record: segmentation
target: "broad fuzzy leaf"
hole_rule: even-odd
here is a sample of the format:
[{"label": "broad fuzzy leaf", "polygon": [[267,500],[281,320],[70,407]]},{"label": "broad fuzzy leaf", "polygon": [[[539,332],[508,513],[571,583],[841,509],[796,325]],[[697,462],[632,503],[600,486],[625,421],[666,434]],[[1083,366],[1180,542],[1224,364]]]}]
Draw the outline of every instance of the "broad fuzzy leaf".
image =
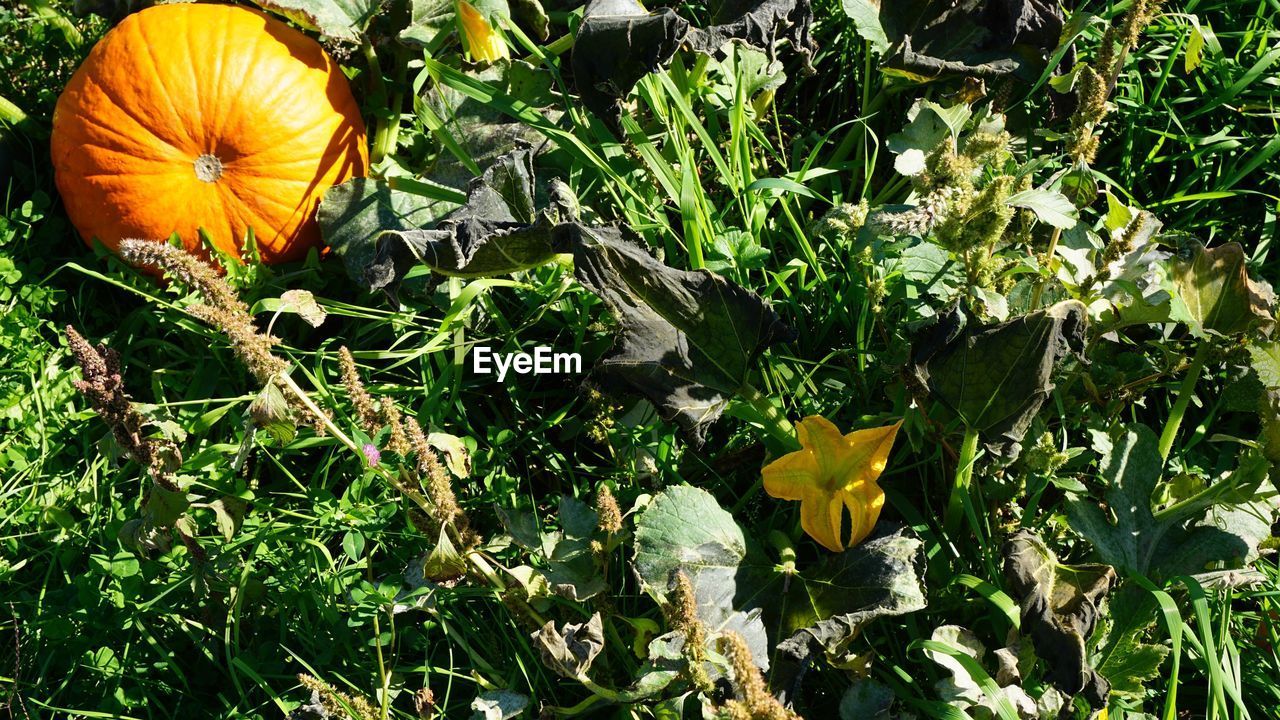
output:
[{"label": "broad fuzzy leaf", "polygon": [[1268,328],[1274,325],[1272,310],[1275,303],[1275,294],[1266,283],[1252,280],[1248,275],[1243,247],[1238,243],[1228,243],[1208,250],[1198,243],[1192,241],[1189,259],[1179,258],[1172,261],[1170,271],[1174,291],[1171,318],[1188,324],[1194,334],[1201,336],[1206,334],[1233,335],[1244,333],[1256,328]]},{"label": "broad fuzzy leaf", "polygon": [[693,587],[699,619],[714,633],[732,630],[744,636],[758,666],[768,669],[768,641],[759,608],[735,606],[735,599],[740,593],[737,580],[748,553],[747,543],[741,529],[729,513],[721,508],[713,496],[700,489],[682,485],[669,488],[657,496],[637,519],[634,567],[644,589],[660,602],[664,602],[671,582],[677,572],[684,572]]},{"label": "broad fuzzy leaf", "polygon": [[376,14],[380,4],[375,0],[253,0],[256,4],[267,10],[284,16],[306,28],[317,31],[323,36],[344,41],[358,41],[370,19]]},{"label": "broad fuzzy leaf", "polygon": [[[1255,525],[1233,515],[1235,511],[1249,513],[1246,507],[1224,506],[1210,511],[1213,504],[1234,499],[1232,494],[1208,494],[1193,502],[1179,503],[1176,508],[1157,517],[1153,511],[1151,499],[1161,475],[1162,464],[1155,434],[1144,425],[1131,425],[1116,439],[1101,462],[1101,474],[1106,483],[1105,500],[1114,518],[1114,523],[1094,499],[1080,498],[1069,501],[1066,508],[1070,526],[1090,541],[1103,561],[1123,571],[1161,578],[1201,572],[1209,562],[1248,561],[1256,550]],[[1272,508],[1267,516],[1275,516]]]},{"label": "broad fuzzy leaf", "polygon": [[1003,548],[1005,580],[1013,595],[1021,604],[1021,630],[1033,640],[1037,656],[1047,661],[1050,667],[1049,680],[1068,695],[1081,694],[1095,708],[1105,707],[1109,684],[1089,663],[1088,641],[1101,615],[1101,604],[1116,581],[1115,571],[1108,565],[1062,565],[1041,539],[1031,531],[1023,530],[1011,537]]},{"label": "broad fuzzy leaf", "polygon": [[1052,389],[1054,368],[1068,353],[1082,353],[1088,312],[1082,302],[1068,301],[993,326],[966,327],[959,309],[951,312],[921,333],[913,344],[909,374],[934,397],[959,415],[969,427],[980,430],[990,452],[1016,458],[1022,437]]}]

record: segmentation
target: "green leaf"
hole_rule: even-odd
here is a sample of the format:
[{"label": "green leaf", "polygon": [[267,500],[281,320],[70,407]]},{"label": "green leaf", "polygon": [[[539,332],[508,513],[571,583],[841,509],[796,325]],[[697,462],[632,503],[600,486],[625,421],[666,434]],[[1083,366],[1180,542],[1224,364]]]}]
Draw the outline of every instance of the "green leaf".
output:
[{"label": "green leaf", "polygon": [[1261,343],[1249,344],[1248,349],[1250,357],[1250,364],[1263,384],[1270,389],[1280,389],[1280,342],[1269,341]]},{"label": "green leaf", "polygon": [[186,492],[175,487],[171,488],[160,482],[153,481],[145,504],[144,515],[148,523],[158,528],[172,528],[191,506]]},{"label": "green leaf", "polygon": [[1096,669],[1110,682],[1112,695],[1135,700],[1142,700],[1147,694],[1146,682],[1159,677],[1161,665],[1170,652],[1168,647],[1144,642],[1147,633],[1156,620],[1157,602],[1151,594],[1134,584],[1126,584],[1109,599],[1109,628],[1105,642],[1097,654]]},{"label": "green leaf", "polygon": [[343,551],[350,560],[354,562],[359,562],[362,558],[366,542],[363,534],[356,530],[350,530],[343,537],[342,543]]},{"label": "green leaf", "polygon": [[291,442],[296,435],[297,428],[293,413],[280,388],[272,381],[264,387],[250,404],[249,414],[255,426],[269,434],[280,446]]},{"label": "green leaf", "polygon": [[377,255],[376,239],[383,231],[415,228],[431,224],[455,208],[457,204],[392,189],[386,182],[367,178],[356,178],[328,190],[319,206],[317,217],[324,241],[343,261],[349,275],[361,285],[367,286],[381,278],[367,278],[366,273]]},{"label": "green leaf", "polygon": [[891,42],[879,19],[881,0],[842,0],[842,7],[844,11],[853,21],[858,35],[868,42],[873,50],[882,55],[890,48]]},{"label": "green leaf", "polygon": [[453,544],[448,535],[446,525],[442,524],[440,530],[437,542],[422,561],[423,577],[434,582],[454,581],[467,573],[467,563]]},{"label": "green leaf", "polygon": [[666,489],[654,498],[636,520],[634,567],[643,589],[661,603],[665,603],[668,590],[677,572],[682,572],[689,580],[694,590],[698,616],[713,634],[733,629],[744,637],[758,666],[768,668],[768,640],[758,607],[741,603],[738,598],[746,588],[739,588],[738,579],[748,552],[745,537],[731,515],[720,507],[714,497],[701,489],[681,485]]},{"label": "green leaf", "polygon": [[1197,337],[1208,334],[1235,335],[1259,328],[1264,329],[1274,326],[1272,311],[1275,301],[1273,290],[1264,282],[1252,280],[1248,274],[1244,249],[1239,243],[1227,243],[1212,249],[1206,249],[1197,242],[1191,240],[1190,259],[1176,258],[1171,262],[1170,271],[1173,286],[1171,318],[1186,323]]},{"label": "green leaf", "polygon": [[926,242],[919,242],[903,251],[896,257],[889,260],[887,269],[890,276],[897,273],[914,288],[917,294],[908,296],[909,301],[924,293],[944,302],[952,298],[964,282],[964,275],[961,267],[946,250],[937,245]]},{"label": "green leaf", "polygon": [[1065,196],[1058,192],[1039,189],[1031,189],[1014,194],[1006,199],[1005,203],[1010,206],[1028,209],[1034,212],[1039,220],[1059,229],[1068,229],[1075,225],[1078,219],[1078,213],[1075,205]]},{"label": "green leaf", "polygon": [[949,137],[953,138],[956,134],[939,111],[942,107],[929,101],[920,100],[913,104],[908,113],[909,121],[900,132],[890,135],[887,139],[887,148],[896,155],[895,170],[905,176],[915,176],[925,169],[927,156]]},{"label": "green leaf", "polygon": [[409,23],[398,33],[398,38],[407,45],[415,47],[429,47],[440,33],[448,33],[454,30],[456,13],[454,0],[409,0]]},{"label": "green leaf", "polygon": [[240,497],[230,496],[225,496],[210,504],[209,508],[214,511],[217,526],[226,541],[230,541],[239,529],[248,510],[248,502]]},{"label": "green leaf", "polygon": [[1048,680],[1071,697],[1080,693],[1095,710],[1105,707],[1110,683],[1089,664],[1089,639],[1102,615],[1101,607],[1104,599],[1116,581],[1115,569],[1107,565],[1068,565],[1059,563],[1055,555],[1035,533],[1024,529],[1012,536],[1003,547],[1004,575],[1012,596],[1021,603],[1021,632],[1032,639],[1037,655],[1049,664]]},{"label": "green leaf", "polygon": [[[1091,542],[1103,561],[1124,571],[1152,577],[1157,579],[1201,572],[1211,562],[1248,560],[1257,545],[1246,530],[1253,524],[1237,525],[1245,518],[1232,516],[1232,508],[1226,507],[1212,515],[1207,514],[1211,506],[1231,497],[1229,493],[1207,494],[1182,502],[1156,516],[1152,509],[1152,496],[1160,479],[1162,464],[1155,434],[1144,425],[1131,425],[1116,439],[1101,462],[1101,474],[1106,483],[1104,495],[1114,519],[1113,523],[1094,500],[1083,498],[1071,499],[1066,506],[1069,525]],[[1234,481],[1224,487],[1235,488]],[[1198,524],[1187,524],[1198,518]]]},{"label": "green leaf", "polygon": [[655,404],[666,418],[673,418],[699,443],[706,428],[719,417],[730,398],[746,386],[754,359],[769,345],[789,339],[793,333],[758,295],[707,271],[684,271],[665,266],[617,228],[589,228],[575,224],[571,237],[577,278],[581,284],[602,298],[618,320],[621,331],[613,352],[598,363],[595,372],[608,387],[639,392]]},{"label": "green leaf", "polygon": [[263,9],[279,14],[308,29],[317,31],[324,36],[338,40],[359,41],[369,21],[377,12],[380,4],[375,0],[252,0]]},{"label": "green leaf", "polygon": [[914,341],[908,371],[920,386],[962,418],[967,426],[981,431],[990,452],[1015,458],[1023,436],[1049,394],[1056,365],[1069,353],[1082,353],[1088,312],[1082,303],[1071,300],[996,325],[967,327],[959,310],[953,311],[922,332]]}]

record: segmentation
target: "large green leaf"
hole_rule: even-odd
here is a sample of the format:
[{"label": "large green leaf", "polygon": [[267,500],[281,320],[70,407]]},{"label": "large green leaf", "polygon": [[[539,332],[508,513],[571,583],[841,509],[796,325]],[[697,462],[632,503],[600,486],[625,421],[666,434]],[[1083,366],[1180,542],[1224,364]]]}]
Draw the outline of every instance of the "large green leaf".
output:
[{"label": "large green leaf", "polygon": [[1177,258],[1171,262],[1170,273],[1173,285],[1171,318],[1186,323],[1197,336],[1206,334],[1231,335],[1241,334],[1255,328],[1266,328],[1275,325],[1272,311],[1275,301],[1274,293],[1266,283],[1252,280],[1248,274],[1243,247],[1238,243],[1228,243],[1209,250],[1194,241],[1189,249],[1190,259]]},{"label": "large green leaf", "polygon": [[1048,679],[1063,692],[1073,696],[1080,693],[1096,710],[1105,707],[1110,683],[1089,664],[1089,639],[1102,615],[1102,602],[1116,581],[1115,569],[1107,565],[1063,565],[1040,538],[1031,531],[1023,530],[1012,536],[1003,547],[1004,575],[1013,596],[1021,602],[1021,632],[1032,639],[1037,656],[1049,663]]},{"label": "large green leaf", "polygon": [[[1266,479],[1231,476],[1221,493],[1207,493],[1186,500],[1156,516],[1152,507],[1152,496],[1160,479],[1162,464],[1154,432],[1142,425],[1131,425],[1115,440],[1101,462],[1101,475],[1106,484],[1104,495],[1114,522],[1093,499],[1078,498],[1068,501],[1066,508],[1070,526],[1090,541],[1103,561],[1124,571],[1161,578],[1202,572],[1209,563],[1246,561],[1252,557],[1259,539],[1255,528],[1270,524],[1263,520],[1251,524],[1232,513],[1259,514],[1259,507],[1228,505],[1213,509],[1214,504],[1244,499],[1236,492],[1228,492]],[[1251,464],[1242,468],[1241,475],[1256,476]],[[1265,511],[1265,517],[1274,517],[1274,508]]]},{"label": "large green leaf", "polygon": [[367,178],[355,178],[328,190],[319,206],[317,216],[324,242],[341,257],[350,276],[363,286],[375,285],[376,279],[365,277],[377,254],[377,238],[385,231],[412,229],[433,223],[457,207],[456,203],[395,190],[383,181]]},{"label": "large green leaf", "polygon": [[1072,300],[992,326],[966,327],[960,311],[954,311],[920,334],[913,346],[908,372],[923,388],[962,418],[966,425],[981,432],[990,451],[1015,457],[1020,449],[1020,441],[1051,390],[1055,367],[1065,355],[1082,352],[1088,312],[1082,303]]},{"label": "large green leaf", "polygon": [[267,10],[284,16],[304,27],[316,31],[329,38],[347,41],[358,41],[371,18],[377,13],[380,3],[376,0],[252,0],[258,5]]},{"label": "large green leaf", "polygon": [[693,588],[699,619],[714,633],[733,629],[745,638],[758,666],[768,669],[768,641],[758,607],[735,607],[735,598],[739,595],[738,578],[749,549],[742,531],[729,513],[721,508],[713,496],[699,488],[683,485],[669,488],[655,497],[636,520],[634,567],[644,589],[660,602],[665,602],[670,584],[678,571],[688,577]]}]

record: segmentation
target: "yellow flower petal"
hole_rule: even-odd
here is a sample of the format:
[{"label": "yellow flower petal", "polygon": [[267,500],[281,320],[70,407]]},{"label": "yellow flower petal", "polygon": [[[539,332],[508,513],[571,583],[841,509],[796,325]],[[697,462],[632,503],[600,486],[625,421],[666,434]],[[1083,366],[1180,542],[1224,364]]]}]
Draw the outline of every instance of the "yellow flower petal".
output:
[{"label": "yellow flower petal", "polygon": [[461,29],[465,48],[475,62],[491,63],[501,59],[509,58],[509,51],[504,40],[493,28],[481,12],[466,0],[457,0],[457,16]]},{"label": "yellow flower petal", "polygon": [[813,486],[821,475],[814,452],[807,450],[802,450],[785,455],[771,463],[762,470],[765,491],[772,497],[787,500],[802,500],[805,488]]},{"label": "yellow flower petal", "polygon": [[[884,494],[877,482],[886,465],[901,422],[886,427],[863,429],[842,436],[836,426],[820,416],[810,416],[799,423],[797,435],[803,449],[785,455],[762,469],[765,491],[775,498],[801,501],[801,526],[812,538],[831,551],[839,552],[864,540],[873,530],[884,504]],[[843,532],[848,517],[848,532]]]},{"label": "yellow flower petal", "polygon": [[801,502],[801,524],[806,533],[820,544],[833,552],[841,552],[844,548],[840,535],[841,516],[843,512],[843,505],[839,502],[832,503],[827,495],[810,491]]}]

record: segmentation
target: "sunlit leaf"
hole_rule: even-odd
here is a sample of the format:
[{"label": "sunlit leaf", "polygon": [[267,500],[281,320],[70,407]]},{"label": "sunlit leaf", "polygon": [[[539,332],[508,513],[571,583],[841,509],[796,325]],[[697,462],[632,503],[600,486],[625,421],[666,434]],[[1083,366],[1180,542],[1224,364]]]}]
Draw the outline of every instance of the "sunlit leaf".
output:
[{"label": "sunlit leaf", "polygon": [[979,430],[992,453],[1017,456],[1022,437],[1052,389],[1054,372],[1058,362],[1069,354],[1082,352],[1087,316],[1085,306],[1077,301],[1065,301],[1054,306],[992,326],[966,327],[958,310],[941,317],[936,324],[922,332],[913,344],[909,373],[937,399],[959,415],[969,427]]},{"label": "sunlit leaf", "polygon": [[1274,291],[1264,282],[1252,280],[1249,276],[1243,247],[1234,241],[1208,250],[1194,240],[1188,249],[1189,259],[1176,258],[1171,262],[1170,271],[1174,290],[1171,318],[1186,323],[1195,334],[1236,335],[1258,328],[1274,326],[1273,308],[1275,303]]}]

